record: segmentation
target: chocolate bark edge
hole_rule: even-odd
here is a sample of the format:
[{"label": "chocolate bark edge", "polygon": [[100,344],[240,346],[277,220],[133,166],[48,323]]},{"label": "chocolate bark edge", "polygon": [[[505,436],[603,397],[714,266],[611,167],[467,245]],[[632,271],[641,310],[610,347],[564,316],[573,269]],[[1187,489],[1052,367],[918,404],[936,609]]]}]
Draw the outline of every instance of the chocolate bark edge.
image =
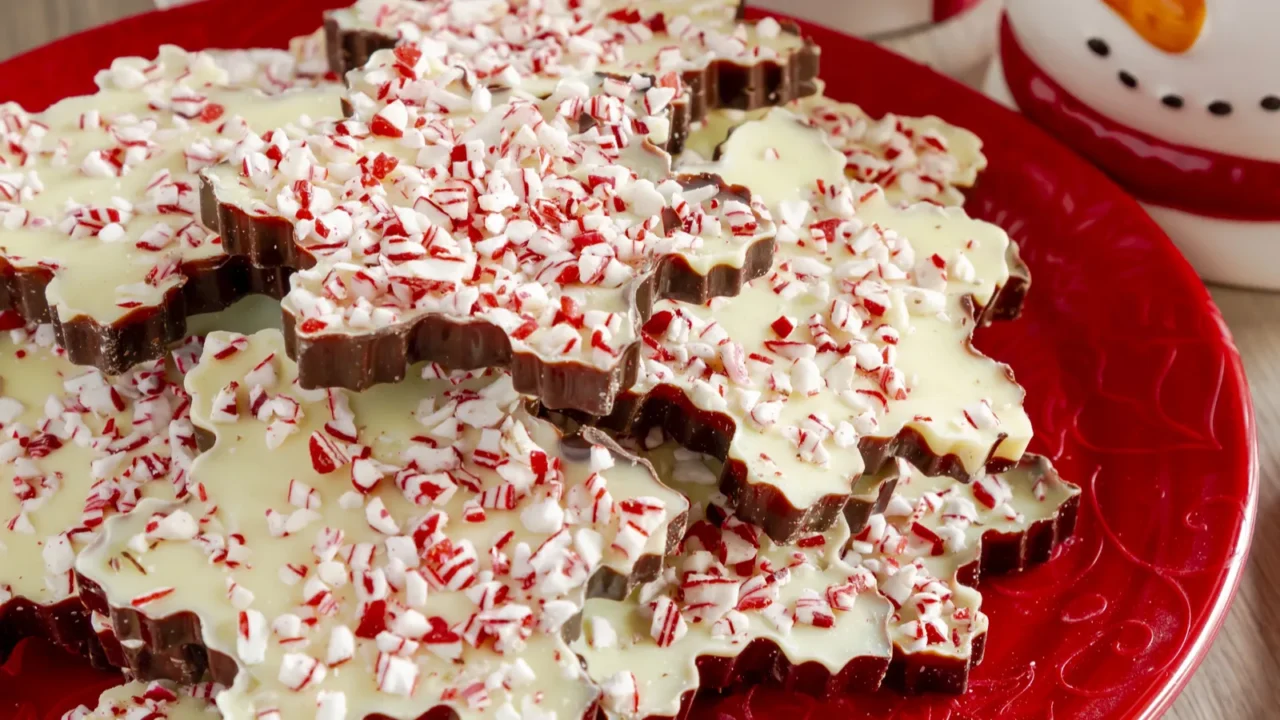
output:
[{"label": "chocolate bark edge", "polygon": [[997,321],[1011,321],[1020,317],[1032,280],[1030,269],[1022,258],[1018,244],[1011,237],[1006,252],[1006,262],[1008,269],[1008,275],[1004,284],[998,287],[993,297],[976,315],[977,324],[984,325]]},{"label": "chocolate bark edge", "polygon": [[[673,152],[680,152],[691,124],[704,120],[709,111],[722,108],[750,110],[782,104],[817,93],[820,49],[811,39],[803,38],[803,44],[780,60],[771,59],[745,64],[726,59],[711,60],[706,66],[681,72],[682,82],[689,90],[688,108],[672,119]],[[364,66],[376,51],[394,48],[399,42],[397,37],[376,30],[343,27],[335,10],[325,13],[326,47],[330,70],[342,77],[348,72]],[[779,21],[782,32],[802,36],[799,26],[792,21]],[[742,24],[753,24],[760,21],[738,19]]]},{"label": "chocolate bark edge", "polygon": [[58,344],[66,350],[68,359],[72,364],[92,366],[109,375],[119,375],[139,363],[163,358],[172,344],[184,338],[188,316],[223,310],[248,295],[264,294],[280,300],[288,290],[289,269],[255,267],[242,258],[219,257],[185,263],[181,271],[186,278],[183,284],[166,292],[159,305],[134,309],[114,323],[102,324],[82,315],[64,322],[49,304],[46,291],[55,273],[43,268],[19,268],[0,257],[0,310],[14,310],[27,322],[53,324]]},{"label": "chocolate bark edge", "polygon": [[[750,64],[743,64],[727,59],[711,60],[706,67],[686,71],[681,75],[685,85],[690,88],[690,123],[704,121],[711,110],[732,109],[747,111],[781,105],[817,93],[821,50],[815,42],[803,36],[798,25],[790,20],[778,21],[782,32],[800,37],[803,44],[779,60],[769,59]],[[760,21],[747,20],[742,24],[754,24]]]},{"label": "chocolate bark edge", "polygon": [[[1055,550],[1072,537],[1076,527],[1081,497],[1079,487],[1062,479],[1046,457],[1028,453],[1018,464],[1017,468],[1028,468],[1039,477],[1074,488],[1076,492],[1064,501],[1052,516],[1040,519],[1018,532],[1008,533],[992,530],[984,532],[979,541],[979,557],[956,570],[956,579],[963,585],[977,588],[983,577],[999,576],[1025,571],[1049,561]],[[885,682],[886,686],[908,694],[933,693],[961,694],[966,691],[971,670],[983,661],[987,630],[973,637],[971,653],[968,658],[959,658],[930,653],[906,653],[896,646]]]},{"label": "chocolate bark edge", "polygon": [[[299,383],[306,388],[337,387],[359,391],[377,384],[400,382],[414,363],[435,362],[456,371],[500,366],[510,370],[516,391],[538,398],[547,408],[575,410],[594,415],[611,414],[616,396],[637,381],[640,359],[640,339],[623,349],[613,368],[601,369],[575,361],[547,362],[533,353],[514,352],[507,331],[484,321],[458,322],[430,313],[385,329],[363,333],[328,333],[312,336],[302,335],[295,316],[284,310],[283,322],[287,353],[298,363]],[[743,266],[715,265],[705,274],[693,268],[682,255],[666,255],[632,284],[633,308],[641,324],[647,320],[657,299],[669,299],[701,304],[715,297],[737,295],[745,284],[766,274],[772,267],[775,245],[773,236],[756,239],[745,251]],[[255,216],[218,199],[214,185],[206,178],[201,185],[202,220],[222,236],[225,249],[234,256],[247,258],[250,266],[277,265],[298,269],[313,268],[317,259],[295,243],[289,222],[277,216]],[[741,196],[746,190],[726,183],[716,175],[679,176],[689,184],[717,182],[723,193]]]},{"label": "chocolate bark edge", "polygon": [[375,30],[343,27],[337,15],[342,10],[329,10],[324,13],[324,26],[326,50],[330,70],[343,78],[346,72],[359,68],[366,64],[371,56],[379,50],[394,48],[398,43],[398,38]]},{"label": "chocolate bark edge", "polygon": [[[611,413],[602,417],[573,412],[565,413],[576,422],[593,425],[621,435],[643,438],[652,428],[658,427],[688,450],[713,456],[724,463],[720,478],[720,489],[728,498],[731,510],[741,519],[761,527],[778,544],[791,544],[802,535],[828,530],[842,511],[853,522],[858,516],[850,506],[856,478],[850,478],[850,493],[827,494],[808,507],[798,508],[775,485],[749,481],[745,464],[729,457],[729,448],[736,430],[735,421],[726,414],[697,408],[679,386],[661,384],[642,394],[629,390],[619,395]],[[951,477],[966,482],[972,479],[956,455],[933,453],[923,435],[911,428],[904,428],[891,438],[860,438],[858,446],[863,457],[865,474],[876,474],[895,458],[905,459],[926,475]],[[993,457],[1000,443],[996,442],[991,449],[983,470],[994,473],[1008,470],[1013,463]]]},{"label": "chocolate bark edge", "polygon": [[[889,658],[869,656],[855,658],[834,674],[819,662],[792,663],[777,644],[765,638],[756,638],[747,644],[741,653],[735,656],[699,656],[695,661],[699,676],[699,688],[683,692],[680,699],[680,709],[675,716],[649,715],[643,720],[681,720],[692,717],[693,704],[700,693],[729,691],[738,688],[763,684],[777,687],[787,692],[804,694],[819,699],[873,692],[881,686],[890,664]],[[606,720],[602,713],[596,720]]]},{"label": "chocolate bark edge", "polygon": [[[107,643],[119,647],[123,662],[122,668],[141,681],[167,680],[187,685],[210,681],[230,687],[238,671],[237,661],[230,656],[207,647],[203,638],[202,622],[195,611],[181,611],[162,617],[152,617],[132,607],[112,605],[100,584],[76,571],[83,607],[109,618],[113,642]],[[587,581],[589,596],[621,599],[640,585],[653,580],[663,571],[663,555],[646,555],[639,558],[630,576],[622,576],[607,568],[601,568]],[[673,529],[682,533],[685,514],[672,521]],[[679,537],[674,531],[667,536],[671,551]]]}]

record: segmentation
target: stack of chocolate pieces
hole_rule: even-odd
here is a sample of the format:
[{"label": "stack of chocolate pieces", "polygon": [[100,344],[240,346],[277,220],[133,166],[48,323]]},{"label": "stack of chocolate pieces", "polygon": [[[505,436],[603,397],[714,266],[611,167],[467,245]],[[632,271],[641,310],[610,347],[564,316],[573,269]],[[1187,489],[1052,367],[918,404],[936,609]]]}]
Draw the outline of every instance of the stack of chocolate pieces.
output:
[{"label": "stack of chocolate pieces", "polygon": [[502,720],[684,717],[697,690],[761,681],[820,696],[889,688],[962,693],[989,629],[975,585],[981,573],[1017,571],[1044,560],[1073,529],[1078,490],[1025,450],[1033,434],[1011,371],[972,348],[975,327],[1016,316],[1030,281],[1008,236],[956,208],[985,163],[976,137],[933,118],[874,118],[819,95],[816,47],[777,21],[740,22],[736,3],[376,1],[331,14],[324,30],[284,52],[163,53],[155,60],[121,59],[99,77],[99,94],[65,101],[38,115],[0,108],[0,264],[8,338],[0,352],[0,459],[14,491],[3,502],[0,647],[37,634],[135,679],[73,717],[270,718],[496,718]]}]

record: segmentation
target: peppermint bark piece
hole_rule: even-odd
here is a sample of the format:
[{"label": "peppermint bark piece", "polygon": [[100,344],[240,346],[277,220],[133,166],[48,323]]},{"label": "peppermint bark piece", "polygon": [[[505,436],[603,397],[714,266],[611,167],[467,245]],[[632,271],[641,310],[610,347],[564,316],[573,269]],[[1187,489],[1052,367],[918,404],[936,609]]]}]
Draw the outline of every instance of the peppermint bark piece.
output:
[{"label": "peppermint bark piece", "polygon": [[656,298],[672,297],[698,301],[736,292],[744,282],[767,272],[773,251],[773,226],[768,213],[750,203],[746,190],[727,186],[714,176],[671,176],[669,156],[655,145],[666,138],[665,105],[648,101],[654,88],[646,78],[563,81],[549,98],[538,100],[515,95],[477,114],[470,103],[456,114],[441,114],[440,96],[419,92],[421,83],[453,82],[434,74],[439,62],[420,55],[396,72],[405,75],[381,100],[355,103],[359,118],[338,123],[334,131],[292,141],[273,135],[275,154],[248,150],[237,163],[205,171],[204,218],[221,231],[229,253],[249,255],[255,265],[300,268],[283,303],[290,356],[297,358],[304,386],[358,388],[402,380],[413,361],[439,362],[455,369],[509,366],[517,389],[549,405],[594,413],[609,412],[616,394],[636,380],[638,329]]},{"label": "peppermint bark piece", "polygon": [[981,661],[989,620],[981,611],[980,577],[1023,571],[1050,559],[1054,549],[1074,533],[1081,488],[1062,479],[1044,456],[1028,455],[1006,473],[988,475],[968,484],[907,469],[901,473],[895,494],[880,517],[873,517],[849,544],[842,559],[876,574],[879,590],[897,609],[890,619],[889,633],[894,645],[894,659],[885,683],[908,693],[934,692],[961,693],[966,691],[969,671]]},{"label": "peppermint bark piece", "polygon": [[300,75],[292,56],[279,52],[192,54],[167,45],[157,59],[123,58],[98,75],[99,93],[62,101],[35,116],[12,104],[0,107],[0,128],[11,154],[0,174],[0,308],[17,310],[26,321],[52,323],[72,361],[117,375],[137,363],[162,357],[166,347],[184,336],[187,315],[222,309],[250,292],[283,295],[285,278],[277,268],[259,269],[225,255],[219,238],[198,222],[198,170],[221,161],[236,143],[259,142],[253,130],[304,124],[340,113],[336,84]]},{"label": "peppermint bark piece", "polygon": [[[562,639],[587,596],[624,597],[636,584],[655,578],[683,531],[688,502],[658,481],[651,467],[596,433],[566,439],[549,424],[522,414],[508,375],[452,376],[359,392],[301,390],[278,331],[246,337],[214,332],[199,366],[188,377],[196,425],[213,438],[190,472],[203,491],[182,505],[152,501],[107,524],[106,535],[77,562],[88,605],[110,617],[136,675],[173,670],[185,681],[208,679],[230,687],[217,700],[227,717],[308,716],[417,718],[435,709],[462,717],[511,717],[511,712],[554,712],[561,718],[583,718],[597,696]],[[194,518],[198,531],[179,536],[162,529],[181,517]]]},{"label": "peppermint bark piece", "polygon": [[[602,708],[609,718],[674,718],[686,715],[697,690],[721,690],[744,683],[777,683],[820,697],[877,690],[889,667],[893,651],[886,629],[894,607],[877,592],[873,574],[841,562],[841,554],[851,535],[843,517],[825,533],[804,536],[796,546],[776,546],[759,529],[729,514],[714,487],[716,473],[702,457],[677,451],[674,464],[659,458],[672,455],[668,445],[654,459],[656,467],[673,466],[674,485],[691,498],[693,523],[663,576],[624,601],[588,600],[583,618],[583,633],[571,646],[585,662],[588,675],[603,688]],[[891,492],[894,478],[868,478],[864,478],[868,495],[875,498],[883,487]],[[818,615],[804,614],[814,595],[824,599]],[[825,604],[828,596],[836,598],[838,609]]]},{"label": "peppermint bark piece", "polygon": [[774,110],[763,120],[743,125],[729,138],[716,169],[732,179],[751,181],[756,200],[773,208],[780,221],[775,266],[769,275],[749,283],[739,295],[702,305],[662,301],[647,324],[642,378],[619,402],[613,414],[597,421],[603,427],[639,436],[658,425],[689,448],[726,459],[721,485],[735,513],[781,543],[830,526],[848,500],[850,489],[863,472],[876,473],[892,457],[904,457],[929,474],[943,474],[964,480],[1010,467],[1021,457],[1033,433],[1010,369],[980,354],[969,341],[975,325],[1008,302],[1010,240],[998,227],[968,218],[961,210],[920,203],[902,209],[889,204],[880,188],[847,183],[842,155],[828,146],[820,130],[804,125],[784,110]]},{"label": "peppermint bark piece", "polygon": [[[856,192],[858,204],[872,200],[869,188],[856,178],[848,178],[848,143],[819,121],[784,109],[771,109],[758,119],[736,126],[717,147],[715,162],[685,162],[684,171],[715,172],[730,182],[750,186],[753,196],[774,213],[780,225],[779,241],[802,241],[811,234],[821,243],[848,211],[838,156],[846,157],[844,177]],[[935,268],[905,268],[927,272],[930,290],[946,279],[953,282],[946,287],[967,298],[979,323],[1017,318],[1031,281],[1029,270],[1020,258],[1017,244],[995,225],[970,219],[964,213],[950,212],[942,214],[963,220],[961,231],[975,234],[951,253],[930,259]],[[928,205],[947,205],[927,197],[920,208],[913,208],[901,188],[895,189],[896,177],[880,174],[873,183],[897,210],[926,213]],[[977,158],[960,161],[956,177],[969,178],[985,167],[985,157],[961,135],[960,159],[977,152]],[[869,219],[893,231],[892,217],[875,214]],[[981,246],[983,236],[991,236],[1003,255]],[[993,277],[975,263],[989,257]],[[896,264],[911,265],[902,257],[894,256]],[[927,117],[922,121],[927,128],[933,121]],[[949,162],[938,159],[939,166]]]},{"label": "peppermint bark piece", "polygon": [[200,687],[181,688],[166,682],[141,683],[134,681],[103,691],[95,708],[82,706],[63,715],[61,720],[212,720],[219,717],[216,707],[208,696],[197,696],[192,693],[208,692],[212,688]]},{"label": "peppermint bark piece", "polygon": [[97,369],[74,366],[55,344],[52,326],[10,330],[0,342],[0,481],[8,488],[0,497],[0,550],[6,558],[0,565],[0,655],[6,654],[21,637],[40,635],[103,666],[111,659],[95,641],[95,630],[79,599],[72,569],[77,552],[95,538],[105,518],[132,509],[144,497],[180,498],[187,494],[186,469],[195,450],[194,430],[186,417],[190,402],[181,386],[181,371],[200,351],[197,343],[180,348],[167,368],[164,359],[146,363],[117,378],[104,377]]},{"label": "peppermint bark piece", "polygon": [[694,508],[709,518],[694,524],[662,580],[643,587],[633,602],[589,601],[583,618],[584,634],[572,647],[585,659],[588,674],[601,684],[609,718],[675,718],[686,712],[697,689],[758,682],[781,683],[821,697],[878,686],[881,679],[909,692],[964,692],[969,669],[980,660],[989,621],[980,609],[981,596],[973,586],[981,572],[1020,571],[1044,560],[1073,530],[1080,489],[1062,481],[1043,458],[1029,458],[1007,474],[984,478],[995,496],[944,477],[928,477],[900,462],[882,478],[897,485],[889,504],[852,537],[842,521],[824,534],[808,536],[793,548],[778,548],[716,504],[721,499],[693,490]]},{"label": "peppermint bark piece", "polygon": [[[450,65],[466,67],[473,82],[490,87],[518,88],[544,95],[549,80],[597,70],[625,74],[678,75],[689,92],[688,121],[701,121],[708,111],[721,107],[746,109],[779,104],[817,92],[818,47],[801,36],[795,26],[774,20],[738,21],[739,3],[715,1],[700,3],[613,1],[590,6],[559,3],[520,3],[486,0],[466,4],[444,0],[362,0],[349,8],[331,12],[325,18],[332,70],[340,73],[364,66],[376,52],[401,43],[448,55]],[[686,125],[681,121],[674,136],[677,149],[682,144]]]},{"label": "peppermint bark piece", "polygon": [[[612,94],[623,98],[642,121],[648,142],[670,153],[678,153],[690,127],[689,94],[677,73],[659,75],[582,70],[566,67],[553,72],[549,68],[529,77],[518,76],[511,69],[514,58],[502,56],[502,75],[494,76],[492,68],[478,70],[449,51],[450,45],[433,40],[375,52],[364,65],[345,73],[349,90],[343,104],[346,115],[369,124],[382,108],[395,101],[433,114],[458,115],[478,115],[513,98],[542,101],[557,93],[562,83],[587,83],[591,94],[599,94],[602,88],[612,88]],[[657,157],[648,157],[632,152],[628,160],[650,168],[648,174],[664,172],[669,165]],[[571,130],[585,131],[600,121],[587,115]],[[620,85],[606,83],[630,82],[638,92],[624,95]],[[629,137],[617,136],[617,141],[625,149],[629,144]],[[583,64],[595,68],[596,62]]]},{"label": "peppermint bark piece", "polygon": [[401,44],[407,51],[427,54],[463,71],[469,86],[500,90],[520,89],[539,97],[551,93],[559,79],[587,75],[616,54],[614,35],[610,29],[593,21],[599,10],[571,9],[565,2],[535,3],[482,0],[461,3],[450,0],[362,0],[352,6],[327,12],[325,26],[331,71],[346,75],[373,64],[379,54]]},{"label": "peppermint bark piece", "polygon": [[[878,119],[871,117],[855,104],[836,101],[820,93],[788,103],[785,107],[806,122],[823,130],[830,145],[844,154],[846,161],[845,174],[852,180],[881,185],[892,204],[927,201],[946,206],[958,206],[964,203],[963,189],[971,187],[987,164],[980,137],[934,116],[912,117],[887,114]],[[718,149],[734,129],[746,122],[763,118],[769,110],[761,109],[755,111],[719,110],[709,113],[706,119],[688,138],[680,164],[695,167],[718,156]]]}]

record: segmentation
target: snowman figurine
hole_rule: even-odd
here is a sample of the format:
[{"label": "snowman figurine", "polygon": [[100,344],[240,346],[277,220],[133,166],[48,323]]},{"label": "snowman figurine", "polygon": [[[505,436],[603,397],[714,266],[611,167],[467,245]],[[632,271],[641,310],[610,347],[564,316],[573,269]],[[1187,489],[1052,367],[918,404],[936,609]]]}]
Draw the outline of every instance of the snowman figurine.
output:
[{"label": "snowman figurine", "polygon": [[869,39],[942,72],[964,80],[980,80],[996,45],[996,33],[1003,0],[747,0],[748,5],[812,22],[852,35]]},{"label": "snowman figurine", "polygon": [[988,92],[1011,101],[1031,119],[1110,174],[1145,206],[1207,281],[1280,290],[1280,72],[1280,0],[1008,0],[998,60],[988,79]]}]

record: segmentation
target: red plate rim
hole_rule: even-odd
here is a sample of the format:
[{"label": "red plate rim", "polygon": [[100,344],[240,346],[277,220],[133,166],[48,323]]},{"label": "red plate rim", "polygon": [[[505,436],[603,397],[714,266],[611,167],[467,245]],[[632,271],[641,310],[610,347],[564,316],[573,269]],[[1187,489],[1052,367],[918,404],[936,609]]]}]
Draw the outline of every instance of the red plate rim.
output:
[{"label": "red plate rim", "polygon": [[[1205,656],[1224,619],[1238,587],[1252,537],[1258,502],[1258,453],[1253,405],[1242,363],[1223,321],[1202,283],[1163,232],[1134,201],[1102,173],[1017,114],[964,86],[914,63],[826,27],[801,22],[805,30],[823,46],[874,59],[877,74],[918,78],[927,72],[930,88],[936,85],[939,91],[895,96],[889,108],[878,105],[885,100],[871,92],[856,98],[871,113],[937,114],[965,126],[965,118],[997,117],[999,125],[1012,131],[1052,157],[1052,162],[1106,194],[1128,221],[1140,226],[1144,237],[1161,240],[1152,247],[1169,284],[1192,294],[1218,332],[1225,354],[1222,391],[1231,394],[1241,405],[1235,421],[1240,432],[1222,451],[1226,460],[1246,469],[1245,507],[1229,541],[1227,560],[1214,581],[1207,609],[1161,678],[1136,692],[1130,718],[1157,719],[1173,702]],[[41,108],[67,95],[93,91],[92,73],[120,55],[153,55],[158,46],[154,31],[163,25],[165,41],[195,50],[222,47],[216,28],[227,26],[228,18],[250,17],[253,21],[241,23],[233,47],[281,47],[287,38],[319,27],[322,9],[350,4],[350,0],[281,0],[266,5],[239,0],[202,0],[176,8],[145,12],[59,39],[0,63],[0,100],[21,99],[30,109]],[[839,74],[837,95],[850,95],[842,85],[851,82],[849,67],[832,68],[827,64],[823,75]],[[961,101],[941,108],[932,104],[939,93]]]}]

